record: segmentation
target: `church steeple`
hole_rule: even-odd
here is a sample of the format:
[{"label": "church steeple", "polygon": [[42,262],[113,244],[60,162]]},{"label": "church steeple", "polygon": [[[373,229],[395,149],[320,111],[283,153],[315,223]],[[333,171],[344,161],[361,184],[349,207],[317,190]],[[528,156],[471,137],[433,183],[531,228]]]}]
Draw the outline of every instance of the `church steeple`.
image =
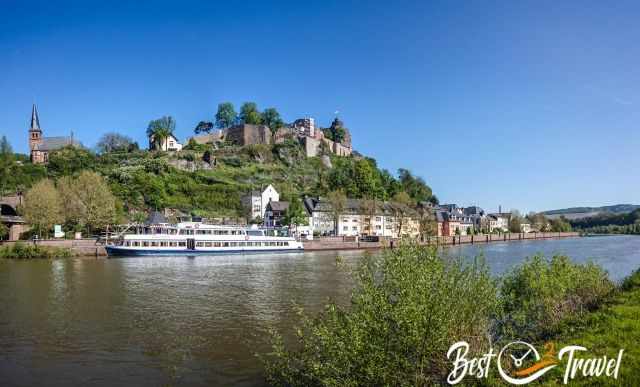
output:
[{"label": "church steeple", "polygon": [[29,131],[28,130],[29,136],[29,145],[32,152],[32,159],[33,157],[33,151],[38,149],[39,146],[41,146],[43,141],[42,130],[40,127],[38,114],[37,109],[35,104],[33,104],[32,111],[31,123]]},{"label": "church steeple", "polygon": [[38,114],[37,112],[37,108],[35,104],[33,104],[30,131],[41,131],[40,127]]}]

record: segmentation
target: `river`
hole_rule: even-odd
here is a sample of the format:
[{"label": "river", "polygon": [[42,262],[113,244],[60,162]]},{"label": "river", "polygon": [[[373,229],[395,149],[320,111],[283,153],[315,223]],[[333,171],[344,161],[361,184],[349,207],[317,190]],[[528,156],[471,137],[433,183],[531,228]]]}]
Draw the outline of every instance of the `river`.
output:
[{"label": "river", "polygon": [[[289,332],[296,321],[292,306],[295,302],[311,311],[317,311],[329,297],[345,303],[353,285],[347,270],[356,264],[362,252],[346,251],[342,252],[310,252],[298,254],[197,257],[150,257],[107,259],[36,260],[26,261],[0,260],[0,378],[2,386],[63,386],[74,385],[97,386],[219,385],[264,386],[262,371],[255,354],[269,351],[267,332],[270,327]],[[499,275],[526,257],[540,252],[546,255],[567,254],[577,261],[592,260],[605,268],[616,281],[640,267],[640,236],[612,236],[510,242],[445,247],[445,255],[471,257],[483,253],[493,274]],[[342,256],[343,265],[336,265],[336,255]]]}]

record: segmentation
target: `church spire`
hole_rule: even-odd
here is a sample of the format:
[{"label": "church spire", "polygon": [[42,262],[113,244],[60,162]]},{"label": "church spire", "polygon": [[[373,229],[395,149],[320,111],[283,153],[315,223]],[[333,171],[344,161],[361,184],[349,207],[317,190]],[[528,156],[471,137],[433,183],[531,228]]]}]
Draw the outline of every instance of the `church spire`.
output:
[{"label": "church spire", "polygon": [[32,109],[31,125],[30,130],[33,131],[41,131],[40,127],[38,115],[36,106],[34,103]]}]

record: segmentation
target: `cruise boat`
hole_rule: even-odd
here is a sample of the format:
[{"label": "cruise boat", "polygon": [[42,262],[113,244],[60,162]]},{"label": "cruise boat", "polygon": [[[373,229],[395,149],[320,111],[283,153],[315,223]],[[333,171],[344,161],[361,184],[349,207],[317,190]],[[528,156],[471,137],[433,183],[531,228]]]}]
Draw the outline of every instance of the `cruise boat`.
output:
[{"label": "cruise boat", "polygon": [[107,238],[105,246],[108,256],[164,255],[184,255],[230,253],[279,252],[303,251],[302,243],[281,230],[267,229],[261,229],[256,227],[230,226],[209,224],[198,221],[190,221],[174,224],[150,224],[129,226],[114,238]]}]

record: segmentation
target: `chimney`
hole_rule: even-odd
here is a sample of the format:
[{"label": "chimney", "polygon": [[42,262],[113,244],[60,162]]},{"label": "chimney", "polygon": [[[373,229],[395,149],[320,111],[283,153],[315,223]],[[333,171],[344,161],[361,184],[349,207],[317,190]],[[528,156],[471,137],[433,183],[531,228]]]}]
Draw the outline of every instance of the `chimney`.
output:
[{"label": "chimney", "polygon": [[501,215],[502,212],[501,205],[499,205],[499,212]]}]

